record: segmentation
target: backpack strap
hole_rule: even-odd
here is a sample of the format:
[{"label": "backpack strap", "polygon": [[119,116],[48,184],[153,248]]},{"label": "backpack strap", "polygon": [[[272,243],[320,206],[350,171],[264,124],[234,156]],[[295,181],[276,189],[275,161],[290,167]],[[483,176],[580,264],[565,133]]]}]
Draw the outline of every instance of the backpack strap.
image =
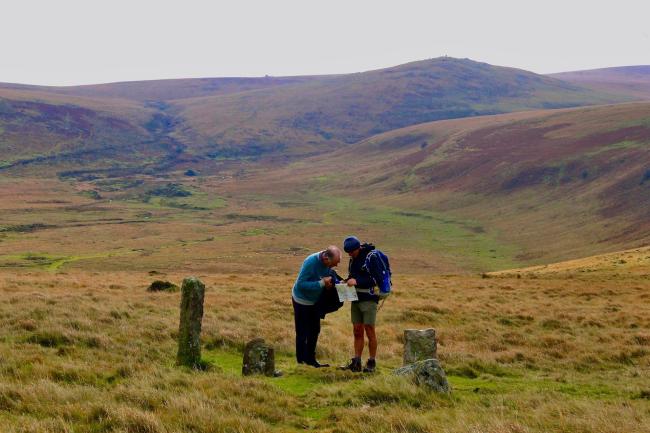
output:
[{"label": "backpack strap", "polygon": [[363,268],[367,271],[374,283],[374,285],[379,286],[379,284],[375,277],[374,272],[373,274],[374,269],[370,269],[372,268],[371,264],[374,257],[376,257],[376,251],[378,250],[371,250],[367,255],[364,261],[364,263]]}]

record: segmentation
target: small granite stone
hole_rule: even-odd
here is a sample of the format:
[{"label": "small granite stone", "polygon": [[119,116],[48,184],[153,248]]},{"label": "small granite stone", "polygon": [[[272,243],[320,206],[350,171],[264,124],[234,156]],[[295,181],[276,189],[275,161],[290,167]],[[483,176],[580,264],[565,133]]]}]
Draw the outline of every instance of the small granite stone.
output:
[{"label": "small granite stone", "polygon": [[436,333],[434,329],[431,328],[422,330],[408,329],[404,331],[404,344],[403,365],[408,365],[418,361],[434,358],[437,358],[437,348]]},{"label": "small granite stone", "polygon": [[244,376],[256,374],[260,374],[271,377],[279,377],[275,374],[281,375],[281,373],[275,371],[274,349],[265,343],[264,339],[260,338],[256,338],[247,343],[244,349],[242,372]]},{"label": "small granite stone", "polygon": [[415,384],[419,386],[423,386],[435,392],[444,393],[449,393],[451,389],[446,377],[445,373],[437,359],[427,359],[400,368],[394,371],[394,374],[400,376],[411,376]]}]

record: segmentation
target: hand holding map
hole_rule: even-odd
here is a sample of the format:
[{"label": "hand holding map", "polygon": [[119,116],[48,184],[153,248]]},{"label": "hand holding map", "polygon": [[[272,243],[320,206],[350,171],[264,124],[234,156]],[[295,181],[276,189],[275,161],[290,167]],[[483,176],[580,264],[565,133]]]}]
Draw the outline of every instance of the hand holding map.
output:
[{"label": "hand holding map", "polygon": [[349,301],[358,301],[357,293],[355,287],[351,287],[344,283],[340,283],[335,286],[338,293],[339,300],[342,302]]}]

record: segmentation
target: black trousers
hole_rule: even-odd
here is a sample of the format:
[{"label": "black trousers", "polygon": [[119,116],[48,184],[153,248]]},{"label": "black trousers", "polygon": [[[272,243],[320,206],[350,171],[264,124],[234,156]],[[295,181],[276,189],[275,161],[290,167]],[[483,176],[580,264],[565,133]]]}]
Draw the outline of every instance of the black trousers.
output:
[{"label": "black trousers", "polygon": [[310,306],[298,304],[292,299],[294,314],[296,341],[296,354],[297,362],[310,364],[316,361],[315,352],[316,354],[316,347],[320,331],[320,309],[316,306]]}]

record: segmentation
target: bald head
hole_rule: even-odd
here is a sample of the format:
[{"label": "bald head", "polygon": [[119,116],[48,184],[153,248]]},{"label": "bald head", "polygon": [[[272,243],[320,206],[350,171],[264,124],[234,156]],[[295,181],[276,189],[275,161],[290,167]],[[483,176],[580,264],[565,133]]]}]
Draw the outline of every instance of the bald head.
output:
[{"label": "bald head", "polygon": [[323,251],[322,258],[323,263],[330,268],[334,267],[338,265],[341,259],[342,254],[340,249],[336,246],[330,245],[327,249]]}]

